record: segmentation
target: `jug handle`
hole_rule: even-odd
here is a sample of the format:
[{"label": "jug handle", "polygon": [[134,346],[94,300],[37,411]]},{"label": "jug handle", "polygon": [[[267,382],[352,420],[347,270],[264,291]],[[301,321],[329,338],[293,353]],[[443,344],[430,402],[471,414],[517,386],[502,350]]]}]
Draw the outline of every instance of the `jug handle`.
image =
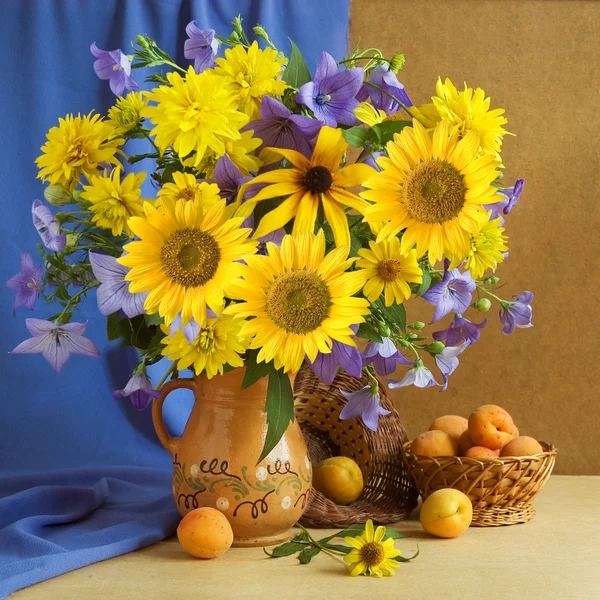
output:
[{"label": "jug handle", "polygon": [[160,389],[161,395],[154,400],[152,408],[152,417],[155,430],[160,441],[164,448],[173,456],[177,453],[179,448],[178,439],[170,437],[164,423],[162,414],[163,404],[169,393],[177,389],[185,388],[195,392],[196,390],[195,380],[192,378],[186,378],[182,379],[174,379],[164,384]]}]

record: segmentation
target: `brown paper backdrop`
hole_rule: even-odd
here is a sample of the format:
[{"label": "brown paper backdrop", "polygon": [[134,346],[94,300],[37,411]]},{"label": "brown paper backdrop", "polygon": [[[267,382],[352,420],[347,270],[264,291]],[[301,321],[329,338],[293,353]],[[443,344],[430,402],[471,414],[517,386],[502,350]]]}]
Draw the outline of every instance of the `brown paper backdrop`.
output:
[{"label": "brown paper backdrop", "polygon": [[[498,403],[511,412],[522,433],[555,443],[559,449],[556,473],[600,475],[600,399],[598,393],[600,362],[598,267],[600,244],[600,2],[568,0],[519,1],[483,0],[353,0],[351,7],[351,48],[377,46],[390,55],[397,50],[405,54],[408,62],[399,76],[416,105],[429,101],[438,75],[450,77],[459,88],[464,80],[472,87],[482,87],[492,99],[492,107],[505,107],[509,130],[518,136],[505,138],[503,156],[508,182],[522,176],[526,181],[525,194],[506,222],[511,257],[496,272],[507,285],[502,290],[505,296],[528,289],[534,293],[534,327],[506,336],[501,333],[496,308],[488,313],[488,325],[478,343],[465,353],[447,391],[407,389],[391,392],[411,437],[428,428],[434,417],[446,414],[468,414],[476,405]],[[414,320],[414,305],[407,304],[408,318]]]}]

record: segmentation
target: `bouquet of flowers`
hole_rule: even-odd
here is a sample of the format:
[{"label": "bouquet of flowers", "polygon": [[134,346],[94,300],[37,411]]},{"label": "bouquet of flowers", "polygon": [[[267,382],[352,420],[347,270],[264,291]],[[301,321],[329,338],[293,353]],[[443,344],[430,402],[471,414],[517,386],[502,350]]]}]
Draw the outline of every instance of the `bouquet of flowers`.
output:
[{"label": "bouquet of flowers", "polygon": [[[379,417],[388,414],[379,404],[378,379],[404,367],[404,377],[386,382],[391,389],[411,385],[445,389],[462,352],[477,341],[486,322],[464,314],[485,312],[497,301],[504,334],[531,325],[531,292],[505,300],[497,295],[495,269],[508,256],[504,220],[519,199],[524,181],[506,187],[503,182],[501,150],[507,120],[478,87],[459,90],[448,80],[438,80],[432,102],[416,107],[398,77],[405,60],[401,53],[388,58],[375,48],[356,51],[340,62],[324,51],[313,75],[294,42],[287,56],[275,46],[262,26],[253,27],[255,41],[250,42],[239,17],[229,38],[189,23],[184,56],[194,64],[181,67],[149,37],[137,36],[132,55],[91,47],[97,77],[107,80],[117,99],[108,114],[68,115],[51,128],[37,163],[46,201],[61,210],[56,212],[39,200],[33,201],[32,218],[43,242],[39,246],[43,269],[24,251],[20,271],[6,284],[16,291],[15,307],[33,308],[38,295],[61,306],[49,320],[26,319],[30,335],[12,353],[41,353],[58,372],[72,353],[99,356],[97,346],[84,335],[87,324],[73,321],[78,305],[90,292],[96,294],[99,311],[107,317],[107,337],[138,349],[140,360],[127,384],[114,397],[128,397],[139,410],[146,407],[166,380],[185,368],[209,378],[235,368],[246,367],[244,386],[269,377],[266,407],[269,429],[263,457],[274,447],[294,416],[290,375],[306,365],[324,382],[331,385],[339,368],[356,377],[365,375],[370,384],[348,397],[341,419],[361,417],[368,428],[376,429]],[[447,328],[424,335],[425,323],[407,320],[405,302],[414,297],[433,306],[432,323],[453,314]],[[153,386],[145,369],[163,359],[170,363],[162,380]],[[140,91],[132,73],[148,67],[151,90]],[[142,198],[145,164],[157,197]]]}]

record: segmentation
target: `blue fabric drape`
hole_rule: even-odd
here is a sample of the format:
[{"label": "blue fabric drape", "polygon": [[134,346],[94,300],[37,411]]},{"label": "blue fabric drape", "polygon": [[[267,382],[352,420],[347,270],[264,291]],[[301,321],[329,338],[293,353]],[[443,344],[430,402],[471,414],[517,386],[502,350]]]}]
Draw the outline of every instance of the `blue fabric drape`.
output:
[{"label": "blue fabric drape", "polygon": [[[138,412],[126,401],[113,401],[112,390],[123,388],[136,361],[133,353],[105,342],[105,320],[97,311],[94,294],[82,306],[76,320],[90,322],[86,333],[103,352],[99,360],[73,355],[60,375],[56,375],[40,355],[13,356],[7,353],[29,335],[23,323],[26,316],[44,318],[55,312],[39,299],[33,314],[23,307],[13,316],[13,293],[2,284],[0,288],[0,373],[3,393],[0,403],[0,595],[69,570],[152,543],[173,532],[176,516],[170,496],[170,458],[157,441],[148,411]],[[65,113],[86,113],[93,109],[104,112],[115,101],[106,82],[96,79],[88,46],[95,41],[101,49],[127,48],[137,33],[146,33],[183,65],[189,64],[183,56],[186,24],[194,18],[200,27],[216,29],[221,35],[229,35],[231,19],[240,12],[249,30],[254,23],[263,24],[279,48],[289,49],[288,37],[298,43],[313,70],[323,49],[340,58],[347,50],[348,0],[251,0],[7,0],[0,5],[0,53],[4,57],[0,105],[0,193],[2,254],[0,276],[2,283],[19,271],[20,253],[29,249],[37,265],[36,246],[40,240],[31,222],[31,202],[44,194],[34,163],[49,128]],[[190,407],[189,397],[170,399],[165,408],[165,420],[175,434],[182,429]],[[155,195],[150,186],[145,195]]]}]

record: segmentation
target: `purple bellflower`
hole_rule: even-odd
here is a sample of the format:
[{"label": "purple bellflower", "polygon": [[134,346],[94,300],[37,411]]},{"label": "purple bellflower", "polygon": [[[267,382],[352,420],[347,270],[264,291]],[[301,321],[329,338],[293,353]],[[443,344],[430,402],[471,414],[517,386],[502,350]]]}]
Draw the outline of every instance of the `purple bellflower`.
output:
[{"label": "purple bellflower", "polygon": [[328,385],[332,384],[340,368],[353,377],[360,378],[362,373],[362,361],[360,352],[357,348],[334,340],[332,344],[332,348],[330,353],[318,353],[314,362],[309,363],[312,370],[319,380]]},{"label": "purple bellflower", "polygon": [[105,51],[98,48],[94,41],[89,48],[91,52],[96,59],[93,66],[98,77],[102,80],[109,80],[110,90],[117,96],[121,96],[125,89],[136,92],[139,88],[138,84],[130,77],[131,71],[131,62],[127,56],[119,49],[109,51]]},{"label": "purple bellflower", "polygon": [[253,130],[254,136],[262,139],[263,143],[256,151],[257,155],[264,147],[271,147],[298,151],[307,157],[311,156],[315,139],[323,125],[321,121],[304,116],[292,114],[286,106],[275,99],[268,96],[263,96],[260,108],[260,119],[255,120],[246,125],[242,131]]},{"label": "purple bellflower", "polygon": [[26,322],[26,326],[32,336],[18,345],[12,352],[16,354],[30,354],[41,353],[58,374],[61,371],[71,354],[80,354],[90,357],[99,357],[99,350],[93,342],[83,336],[87,327],[87,323],[70,322],[59,326],[47,320],[28,318]]},{"label": "purple bellflower", "polygon": [[145,374],[139,373],[135,373],[128,381],[124,389],[113,391],[113,398],[118,399],[129,398],[133,406],[138,410],[143,410],[151,403],[153,399],[158,398],[161,394],[158,390],[154,390],[150,378]]},{"label": "purple bellflower", "polygon": [[435,356],[435,361],[438,368],[439,368],[443,378],[444,383],[440,390],[440,391],[444,391],[447,389],[449,376],[455,371],[459,364],[458,356],[464,351],[469,344],[469,342],[465,342],[460,346],[446,346],[443,351]]},{"label": "purple bellflower", "polygon": [[[181,314],[178,314],[173,320],[170,325],[169,335],[172,336],[181,329],[185,337],[189,344],[193,344],[201,330],[201,328],[193,318],[185,325],[182,325]],[[217,317],[216,316],[211,309],[207,307],[207,316],[211,318]]]},{"label": "purple bellflower", "polygon": [[516,296],[517,300],[507,303],[500,312],[500,320],[503,326],[502,332],[507,335],[512,334],[516,328],[526,328],[533,327],[532,320],[532,310],[531,305],[534,295],[529,291],[525,291],[524,293]]},{"label": "purple bellflower", "polygon": [[23,252],[21,256],[21,271],[12,277],[6,282],[6,286],[15,292],[15,298],[14,309],[24,305],[32,311],[36,300],[43,288],[43,282],[41,276],[42,265],[33,265],[32,255],[28,252]]},{"label": "purple bellflower", "polygon": [[144,313],[144,302],[148,292],[137,293],[133,294],[129,292],[129,282],[124,279],[129,269],[117,262],[115,257],[89,252],[89,258],[94,276],[100,283],[97,292],[98,307],[101,313],[106,316],[121,310],[130,318]]},{"label": "purple bellflower", "polygon": [[458,268],[449,271],[446,269],[443,279],[428,289],[423,298],[428,302],[436,306],[432,322],[436,322],[451,312],[455,312],[461,314],[465,312],[471,303],[472,299],[472,292],[476,289],[476,284],[469,270],[461,274]]},{"label": "purple bellflower", "polygon": [[456,316],[453,320],[449,327],[445,330],[435,332],[431,335],[435,340],[444,342],[448,346],[456,346],[461,344],[466,341],[471,344],[475,343],[480,337],[480,330],[487,325],[487,318],[478,324],[470,321],[462,317]]},{"label": "purple bellflower", "polygon": [[411,385],[421,388],[425,388],[437,385],[440,385],[435,379],[431,371],[423,365],[422,361],[419,359],[413,368],[407,371],[407,372],[402,380],[388,380],[389,389],[394,389]]},{"label": "purple bellflower", "polygon": [[357,391],[353,392],[348,392],[340,391],[347,401],[340,414],[340,420],[344,420],[354,418],[361,417],[365,426],[373,431],[377,431],[379,416],[385,416],[391,413],[380,405],[380,397],[377,389],[368,385]]},{"label": "purple bellflower", "polygon": [[[385,64],[376,66],[369,74],[369,82],[378,86],[399,100],[404,106],[409,107],[414,106],[405,90],[403,85],[399,82],[395,73],[390,70],[389,65]],[[372,105],[376,108],[384,111],[389,115],[393,114],[402,108],[401,105],[381,90],[367,84],[364,84],[357,95],[358,101],[364,101],[370,98]]]},{"label": "purple bellflower", "polygon": [[[219,188],[221,197],[225,199],[228,204],[236,200],[238,192],[240,187],[252,179],[250,176],[244,176],[240,170],[233,162],[229,156],[225,154],[217,160],[214,171],[214,178],[206,182],[217,184]],[[244,197],[249,198],[254,186],[251,186],[247,192]]]},{"label": "purple bellflower", "polygon": [[372,363],[378,375],[382,376],[386,376],[391,374],[395,371],[398,364],[409,365],[415,364],[404,357],[389,337],[383,337],[381,342],[370,342],[363,352],[362,365],[365,366]]},{"label": "purple bellflower", "polygon": [[515,182],[515,185],[504,189],[502,192],[498,193],[504,197],[502,200],[491,204],[484,205],[484,209],[493,211],[492,212],[490,219],[502,218],[502,223],[504,223],[503,215],[508,215],[517,203],[519,200],[524,187],[524,179],[520,179]]},{"label": "purple bellflower", "polygon": [[215,38],[215,31],[210,29],[202,30],[198,28],[195,21],[191,21],[186,27],[185,31],[189,37],[184,44],[184,57],[189,60],[194,60],[194,69],[196,73],[201,73],[205,70],[214,67],[216,54],[218,49],[218,42]]},{"label": "purple bellflower", "polygon": [[355,97],[363,83],[364,73],[362,68],[355,68],[338,72],[338,64],[330,54],[323,52],[319,61],[313,80],[303,85],[299,90],[296,96],[296,102],[305,105],[313,111],[315,118],[321,120],[328,126],[335,127],[339,124],[348,125],[357,125],[358,121],[353,110],[359,106],[359,102]]},{"label": "purple bellflower", "polygon": [[49,249],[55,252],[60,252],[64,250],[66,246],[66,233],[60,233],[60,227],[51,210],[39,200],[37,199],[33,201],[32,210],[32,217],[33,223],[37,230],[45,246]]}]

